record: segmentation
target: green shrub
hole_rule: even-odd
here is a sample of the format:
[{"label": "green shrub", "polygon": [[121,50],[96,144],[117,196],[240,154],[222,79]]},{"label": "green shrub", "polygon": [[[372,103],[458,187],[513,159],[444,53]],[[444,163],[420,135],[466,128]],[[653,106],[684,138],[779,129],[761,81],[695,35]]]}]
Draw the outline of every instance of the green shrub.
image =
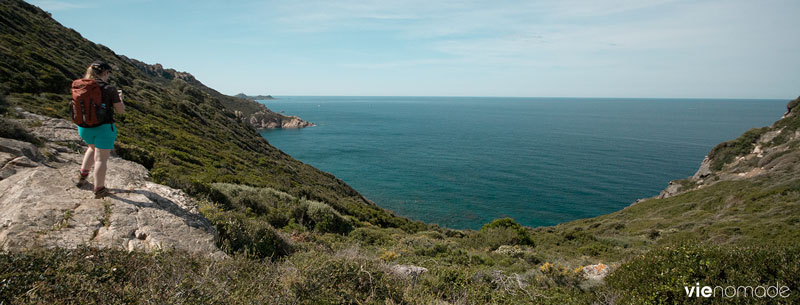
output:
[{"label": "green shrub", "polygon": [[355,229],[349,233],[349,237],[352,241],[367,245],[384,245],[390,242],[391,238],[389,234],[383,229],[372,227],[362,227]]},{"label": "green shrub", "polygon": [[568,241],[573,241],[577,243],[583,243],[595,241],[597,240],[595,236],[591,233],[582,229],[582,228],[578,227],[571,230],[563,234],[564,239]]},{"label": "green shrub", "polygon": [[306,208],[307,217],[311,220],[314,230],[321,232],[326,232],[344,234],[349,233],[353,228],[351,224],[339,213],[328,205],[324,203],[313,201],[304,201],[304,205]]},{"label": "green shrub", "polygon": [[179,251],[169,251],[148,253],[144,252],[80,247],[76,249],[40,249],[9,253],[5,252],[0,253],[0,303],[5,304],[224,304],[252,304],[287,303],[292,296],[279,287],[277,279],[283,275],[280,269],[272,262],[237,256],[222,260],[214,260]]},{"label": "green shrub", "polygon": [[426,231],[418,232],[417,234],[429,237],[430,238],[439,240],[443,240],[445,239],[445,235],[437,231],[429,230],[431,231]]},{"label": "green shrub", "polygon": [[[502,244],[517,245],[527,245],[532,247],[534,246],[534,242],[532,238],[525,228],[511,218],[507,217],[507,218],[496,219],[491,222],[484,225],[480,231],[482,234],[491,236],[496,235],[507,238],[494,239],[499,242],[500,240],[507,239]],[[491,248],[495,249],[501,245],[493,242]]]},{"label": "green shrub", "polygon": [[260,258],[273,258],[287,255],[293,253],[293,246],[287,241],[271,226],[266,222],[259,219],[248,217],[241,212],[233,211],[222,211],[216,210],[212,207],[204,207],[202,210],[203,214],[215,225],[219,233],[218,246],[228,253],[233,254],[240,253]]},{"label": "green shrub", "polygon": [[600,243],[595,242],[585,245],[584,245],[578,248],[578,252],[584,255],[591,256],[598,256],[608,250],[607,246]]},{"label": "green shrub", "polygon": [[316,252],[297,253],[288,260],[299,272],[283,280],[302,304],[381,304],[385,302],[392,304],[398,304],[403,303],[402,292],[404,285],[400,280],[386,273],[384,268],[381,268],[378,261],[343,255],[330,255]]},{"label": "green shrub", "polygon": [[149,170],[153,168],[155,162],[155,158],[148,151],[136,146],[125,144],[126,143],[117,142],[115,146],[115,150],[118,156],[121,158],[140,164]]},{"label": "green shrub", "polygon": [[[800,286],[800,248],[762,248],[724,247],[705,245],[683,244],[678,246],[666,247],[652,250],[625,263],[606,278],[610,287],[622,293],[623,299],[618,303],[625,304],[703,304],[710,302],[715,303],[771,303],[776,302],[797,303],[800,297],[794,290]],[[792,297],[788,299],[777,299],[745,297],[731,298],[716,297],[712,299],[698,298],[688,298],[684,287],[697,285],[714,287],[774,285],[778,283],[792,288]]]},{"label": "green shrub", "polygon": [[754,143],[761,137],[761,135],[768,131],[769,127],[763,127],[761,128],[753,128],[747,131],[737,138],[737,139],[721,143],[716,146],[710,151],[708,156],[711,161],[711,169],[717,171],[722,169],[724,165],[733,161],[736,157],[744,155],[752,151]]}]

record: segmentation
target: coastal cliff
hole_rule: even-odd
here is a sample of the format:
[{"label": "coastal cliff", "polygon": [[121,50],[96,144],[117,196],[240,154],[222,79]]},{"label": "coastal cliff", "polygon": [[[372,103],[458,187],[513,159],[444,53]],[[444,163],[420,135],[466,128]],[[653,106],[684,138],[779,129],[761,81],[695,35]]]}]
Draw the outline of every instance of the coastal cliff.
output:
[{"label": "coastal cliff", "polygon": [[242,93],[232,97],[238,100],[248,100],[247,104],[241,102],[235,105],[230,106],[231,109],[238,109],[234,111],[237,118],[248,123],[252,126],[257,129],[289,128],[288,129],[302,128],[315,126],[315,124],[303,120],[297,116],[289,116],[273,112],[264,105],[255,100],[274,99],[270,96],[258,96],[254,97],[245,95]]},{"label": "coastal cliff", "polygon": [[256,129],[265,129],[284,128],[288,129],[297,128],[313,127],[315,124],[303,120],[297,116],[288,116],[275,113],[267,108],[268,107],[262,105],[262,109],[248,115],[240,111],[235,111],[236,117],[242,121],[248,123]]},{"label": "coastal cliff", "polygon": [[732,181],[743,180],[768,175],[791,173],[800,159],[800,152],[797,148],[800,141],[800,107],[796,107],[800,101],[799,97],[787,103],[787,111],[780,119],[770,126],[750,129],[738,138],[733,140],[721,143],[714,147],[705,158],[694,175],[685,179],[671,181],[666,189],[659,194],[656,198],[669,198],[685,192],[702,188],[724,181]]}]

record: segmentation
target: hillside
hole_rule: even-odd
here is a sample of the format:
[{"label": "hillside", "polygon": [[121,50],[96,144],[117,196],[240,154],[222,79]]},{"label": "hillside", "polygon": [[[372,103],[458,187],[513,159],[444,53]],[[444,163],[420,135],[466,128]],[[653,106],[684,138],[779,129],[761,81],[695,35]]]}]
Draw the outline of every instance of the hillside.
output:
[{"label": "hillside", "polygon": [[[83,303],[282,304],[593,304],[776,303],[771,299],[687,299],[683,285],[730,285],[780,283],[791,287],[793,295],[780,303],[797,303],[800,284],[800,185],[797,174],[800,149],[800,98],[789,102],[789,113],[770,127],[754,129],[713,149],[695,176],[671,182],[661,196],[640,201],[616,213],[540,228],[523,227],[511,219],[498,219],[477,230],[452,230],[400,217],[373,204],[341,180],[294,159],[268,144],[244,115],[266,109],[242,99],[221,95],[189,74],[133,60],[81,37],[77,32],[63,27],[38,8],[17,0],[0,0],[0,188],[0,238],[6,251],[0,253],[0,304]],[[118,180],[109,180],[118,198],[82,201],[84,193],[69,186],[68,173],[77,167],[76,155],[83,149],[66,119],[67,86],[94,58],[103,58],[117,67],[110,81],[125,91],[129,112],[118,117],[119,136],[115,152],[122,159],[115,159]],[[140,226],[138,212],[154,216],[145,221],[165,221],[165,225]],[[40,222],[31,219],[26,208],[44,215]],[[186,241],[200,241],[201,251],[185,245]],[[87,235],[102,244],[81,241]],[[159,230],[183,222],[173,230]]]},{"label": "hillside", "polygon": [[[798,97],[787,105],[788,112],[771,126],[751,129],[736,139],[721,143],[713,148],[693,176],[671,182],[657,197],[641,200],[618,212],[593,218],[579,220],[547,228],[538,228],[534,230],[542,240],[557,240],[569,234],[579,237],[578,242],[558,245],[553,248],[572,252],[577,246],[578,253],[622,258],[624,253],[681,241],[709,242],[719,245],[758,246],[770,245],[795,246],[800,244],[800,176],[800,108],[796,106],[800,101]],[[585,237],[589,240],[579,240]]]},{"label": "hillside", "polygon": [[24,2],[7,0],[0,9],[0,90],[6,91],[8,103],[32,112],[53,117],[66,118],[70,82],[84,73],[87,64],[97,58],[103,58],[115,67],[110,80],[125,92],[128,113],[116,116],[119,130],[116,152],[120,157],[142,164],[150,171],[154,181],[185,190],[193,195],[208,196],[210,183],[220,182],[272,188],[295,196],[325,202],[340,212],[355,219],[389,227],[419,228],[424,226],[393,215],[377,207],[339,179],[296,160],[270,145],[252,127],[247,116],[235,113],[273,113],[262,105],[243,99],[225,96],[203,85],[190,74],[143,63],[115,53],[106,47],[90,42],[73,30],[61,26],[45,12]]}]

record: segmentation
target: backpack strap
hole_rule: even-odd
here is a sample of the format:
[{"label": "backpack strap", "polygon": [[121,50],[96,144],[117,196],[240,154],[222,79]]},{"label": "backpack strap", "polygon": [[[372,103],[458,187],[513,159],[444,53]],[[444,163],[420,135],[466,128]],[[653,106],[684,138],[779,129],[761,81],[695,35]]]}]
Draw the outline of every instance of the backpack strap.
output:
[{"label": "backpack strap", "polygon": [[106,82],[102,81],[97,81],[101,91],[101,102],[106,105],[106,108],[109,114],[108,121],[102,123],[110,123],[112,126],[112,130],[113,132],[114,115],[113,98],[106,95],[106,88],[110,85]]}]

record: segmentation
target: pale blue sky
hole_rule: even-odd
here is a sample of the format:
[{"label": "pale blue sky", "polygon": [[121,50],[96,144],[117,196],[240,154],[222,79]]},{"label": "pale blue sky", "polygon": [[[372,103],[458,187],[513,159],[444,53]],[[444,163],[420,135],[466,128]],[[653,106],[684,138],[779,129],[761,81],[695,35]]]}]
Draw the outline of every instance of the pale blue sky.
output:
[{"label": "pale blue sky", "polygon": [[52,13],[55,19],[93,41],[108,46],[119,54],[192,73],[203,83],[226,94],[331,95],[493,96],[771,98],[790,99],[800,95],[800,0],[663,0],[423,1],[318,0],[296,1],[229,1],[73,0],[55,1],[38,0],[31,2]]}]

